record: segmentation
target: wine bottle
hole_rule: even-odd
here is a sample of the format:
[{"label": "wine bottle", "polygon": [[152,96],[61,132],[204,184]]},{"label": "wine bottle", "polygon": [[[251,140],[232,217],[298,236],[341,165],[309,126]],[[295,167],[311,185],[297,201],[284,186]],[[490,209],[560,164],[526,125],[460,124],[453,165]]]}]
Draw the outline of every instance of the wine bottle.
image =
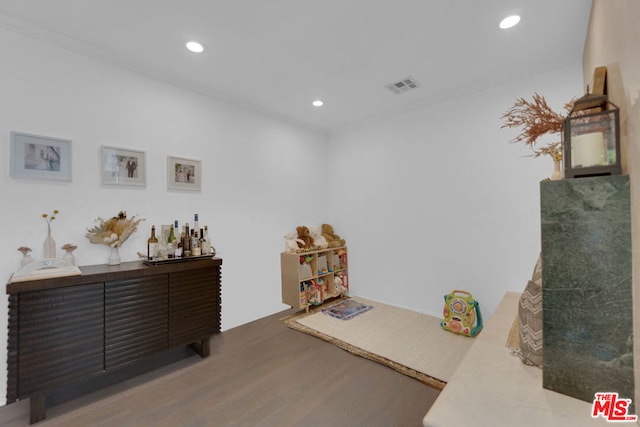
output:
[{"label": "wine bottle", "polygon": [[152,225],[151,234],[150,238],[148,240],[148,251],[147,256],[148,260],[152,260],[156,258],[157,256],[157,250],[158,240],[156,236],[155,229],[155,225]]},{"label": "wine bottle", "polygon": [[173,225],[171,225],[169,235],[166,242],[173,245],[176,239]]},{"label": "wine bottle", "polygon": [[188,223],[186,223],[184,227],[185,239],[184,238],[183,255],[186,257],[191,256],[191,236]]}]

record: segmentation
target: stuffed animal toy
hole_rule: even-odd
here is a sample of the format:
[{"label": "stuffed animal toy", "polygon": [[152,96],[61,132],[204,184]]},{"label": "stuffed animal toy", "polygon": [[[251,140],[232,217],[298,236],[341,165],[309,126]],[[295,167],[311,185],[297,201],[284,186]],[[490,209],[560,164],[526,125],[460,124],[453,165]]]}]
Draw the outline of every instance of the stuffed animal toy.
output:
[{"label": "stuffed animal toy", "polygon": [[310,227],[309,229],[311,237],[313,238],[314,242],[315,245],[320,249],[325,249],[329,247],[327,240],[322,235],[321,231],[319,227]]},{"label": "stuffed animal toy", "polygon": [[310,233],[308,227],[304,226],[299,226],[296,228],[298,236],[297,235],[298,239],[303,241],[303,243],[299,244],[300,248],[305,249],[309,249],[313,248],[314,242],[313,238],[310,235]]},{"label": "stuffed animal toy", "polygon": [[333,227],[329,224],[322,224],[322,235],[327,241],[329,247],[340,247],[345,245],[345,240],[340,238],[340,236],[334,233]]},{"label": "stuffed animal toy", "polygon": [[341,295],[347,292],[347,290],[343,283],[342,279],[338,276],[334,276],[334,284],[335,292],[336,292]]},{"label": "stuffed animal toy", "polygon": [[284,236],[285,240],[285,252],[288,253],[292,253],[296,252],[299,248],[300,246],[298,245],[304,245],[304,241],[300,239],[297,239],[295,233],[291,232],[287,232]]}]

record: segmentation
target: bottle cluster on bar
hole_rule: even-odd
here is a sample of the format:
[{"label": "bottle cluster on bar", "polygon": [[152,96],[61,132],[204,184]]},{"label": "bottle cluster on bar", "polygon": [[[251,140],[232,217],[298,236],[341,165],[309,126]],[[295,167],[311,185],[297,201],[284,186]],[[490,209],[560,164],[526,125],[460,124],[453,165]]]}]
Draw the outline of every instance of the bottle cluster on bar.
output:
[{"label": "bottle cluster on bar", "polygon": [[156,229],[155,225],[152,226],[150,239],[148,239],[147,256],[147,260],[154,261],[175,258],[199,256],[211,255],[215,255],[215,250],[211,242],[208,231],[208,226],[199,227],[198,213],[195,213],[192,227],[187,221],[180,230],[178,220],[174,220],[174,224],[162,226],[158,237],[156,234]]}]

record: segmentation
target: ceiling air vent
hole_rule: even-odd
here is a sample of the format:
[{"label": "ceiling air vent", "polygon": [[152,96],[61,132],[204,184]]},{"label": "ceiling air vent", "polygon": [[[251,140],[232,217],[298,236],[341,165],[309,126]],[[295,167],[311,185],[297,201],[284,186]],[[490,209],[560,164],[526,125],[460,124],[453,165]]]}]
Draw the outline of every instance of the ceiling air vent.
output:
[{"label": "ceiling air vent", "polygon": [[420,85],[410,76],[403,79],[393,83],[385,85],[386,88],[397,94],[403,93],[410,90],[415,89]]}]

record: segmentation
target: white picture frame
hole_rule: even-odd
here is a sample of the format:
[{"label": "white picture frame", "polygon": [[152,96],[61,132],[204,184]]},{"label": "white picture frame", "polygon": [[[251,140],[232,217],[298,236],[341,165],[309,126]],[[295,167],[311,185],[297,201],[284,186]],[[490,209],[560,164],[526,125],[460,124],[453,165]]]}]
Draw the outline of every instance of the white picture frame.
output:
[{"label": "white picture frame", "polygon": [[100,159],[101,183],[104,185],[129,186],[146,187],[146,153],[143,151],[102,145],[100,151]]},{"label": "white picture frame", "polygon": [[71,140],[14,131],[10,132],[10,176],[17,178],[68,181],[72,181],[72,157]]},{"label": "white picture frame", "polygon": [[172,156],[167,156],[167,186],[168,190],[192,191],[201,191],[202,164],[200,160],[189,159]]}]

